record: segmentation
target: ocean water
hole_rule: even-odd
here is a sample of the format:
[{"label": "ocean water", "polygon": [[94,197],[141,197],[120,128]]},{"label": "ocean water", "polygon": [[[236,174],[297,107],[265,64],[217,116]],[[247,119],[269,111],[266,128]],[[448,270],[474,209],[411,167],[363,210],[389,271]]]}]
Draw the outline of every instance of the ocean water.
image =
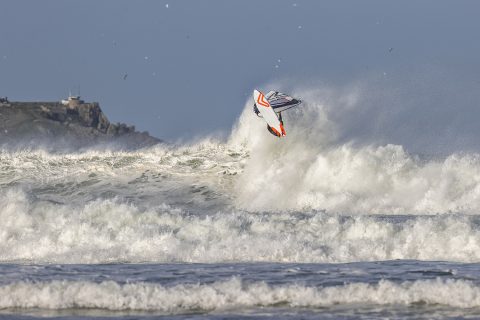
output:
[{"label": "ocean water", "polygon": [[[228,139],[204,138],[195,142],[130,150],[99,146],[78,150],[3,147],[0,151],[0,319],[150,318],[161,317],[175,319],[318,319],[364,319],[480,318],[480,155],[471,151],[428,155],[411,153],[402,145],[347,140],[332,110],[341,110],[316,102],[305,92],[305,105],[284,115],[288,137],[278,140],[267,132],[264,123],[253,114],[247,105]],[[347,96],[342,101],[343,110],[348,110],[352,100]]]}]

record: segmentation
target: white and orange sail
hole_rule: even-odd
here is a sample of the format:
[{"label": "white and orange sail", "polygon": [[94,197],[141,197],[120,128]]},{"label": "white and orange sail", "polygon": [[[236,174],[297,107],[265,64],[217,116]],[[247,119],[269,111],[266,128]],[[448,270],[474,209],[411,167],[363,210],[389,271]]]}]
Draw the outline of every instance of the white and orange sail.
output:
[{"label": "white and orange sail", "polygon": [[281,112],[297,106],[302,102],[299,100],[277,91],[269,91],[266,96],[261,92],[257,90],[254,90],[254,111],[258,116],[263,118],[267,123],[267,127],[270,132],[278,137],[286,136],[286,133],[281,116]]}]

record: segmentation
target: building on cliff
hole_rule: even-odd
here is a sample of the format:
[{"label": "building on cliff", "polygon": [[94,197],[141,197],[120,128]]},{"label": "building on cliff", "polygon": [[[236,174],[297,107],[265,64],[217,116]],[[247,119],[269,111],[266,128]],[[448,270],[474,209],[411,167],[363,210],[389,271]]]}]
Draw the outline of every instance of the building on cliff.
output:
[{"label": "building on cliff", "polygon": [[111,123],[97,102],[86,102],[80,99],[80,96],[70,96],[67,100],[52,102],[23,102],[9,101],[5,98],[0,103],[0,145],[5,142],[18,141],[35,141],[41,138],[51,141],[70,139],[70,141],[86,143],[104,141],[116,141],[121,138],[136,146],[151,145],[162,141],[151,136],[146,132],[136,132],[134,126],[121,123]]},{"label": "building on cliff", "polygon": [[67,100],[61,100],[61,104],[69,107],[72,108],[78,107],[79,105],[84,104],[84,101],[80,99],[80,96],[74,96],[70,95]]}]

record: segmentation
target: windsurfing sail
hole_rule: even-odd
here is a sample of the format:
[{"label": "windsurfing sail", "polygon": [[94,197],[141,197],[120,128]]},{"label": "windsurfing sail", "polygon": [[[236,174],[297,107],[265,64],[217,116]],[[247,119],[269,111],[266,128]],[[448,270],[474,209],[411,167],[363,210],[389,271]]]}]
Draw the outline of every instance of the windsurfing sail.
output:
[{"label": "windsurfing sail", "polygon": [[[298,106],[303,102],[300,100],[292,97],[280,92],[276,91],[269,91],[265,96],[265,97],[274,111],[274,112],[279,113],[286,110]],[[254,108],[254,112],[258,115],[256,116],[262,117],[255,103]]]},{"label": "windsurfing sail", "polygon": [[301,100],[297,99],[294,98],[283,93],[276,91],[269,91],[271,92],[267,93],[266,98],[269,102],[274,111],[278,113],[283,111],[297,106],[301,104]]}]

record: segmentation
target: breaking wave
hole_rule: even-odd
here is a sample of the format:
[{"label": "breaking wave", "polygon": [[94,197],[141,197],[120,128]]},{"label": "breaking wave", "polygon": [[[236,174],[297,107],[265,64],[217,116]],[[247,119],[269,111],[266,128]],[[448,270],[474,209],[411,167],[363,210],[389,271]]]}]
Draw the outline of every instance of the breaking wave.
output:
[{"label": "breaking wave", "polygon": [[236,203],[239,207],[254,211],[317,210],[350,214],[430,214],[456,212],[470,214],[480,213],[480,155],[476,153],[454,153],[444,156],[411,155],[402,145],[386,144],[382,145],[368,140],[361,142],[355,141],[355,134],[349,138],[348,128],[341,127],[344,118],[351,118],[358,105],[358,92],[354,90],[338,95],[327,92],[304,92],[299,96],[306,97],[305,105],[284,115],[287,131],[287,137],[280,139],[273,138],[266,132],[264,123],[254,116],[248,103],[230,139],[230,144],[244,146],[250,153],[241,175],[236,182]]},{"label": "breaking wave", "polygon": [[80,206],[32,201],[22,192],[10,192],[0,198],[0,217],[2,224],[0,235],[0,262],[75,263],[135,262],[311,262],[344,262],[401,259],[437,260],[480,262],[480,222],[476,216],[450,215],[389,217],[385,216],[349,216],[316,212],[253,213],[239,210],[223,211],[201,215],[164,204],[147,208],[115,200],[96,200]]},{"label": "breaking wave", "polygon": [[18,261],[82,263],[117,262],[215,262],[238,261],[327,262],[364,261],[398,259],[442,260],[480,262],[480,230],[477,216],[480,211],[480,154],[473,152],[456,152],[445,155],[427,156],[408,153],[407,146],[350,140],[343,117],[357,109],[358,92],[354,90],[336,95],[328,92],[301,92],[306,104],[284,115],[288,136],[279,140],[269,135],[263,122],[252,113],[248,102],[228,141],[209,139],[179,146],[162,145],[131,151],[90,149],[74,152],[53,152],[40,149],[16,150],[1,149],[0,155],[0,262]]},{"label": "breaking wave", "polygon": [[460,280],[432,280],[397,283],[383,280],[376,284],[356,283],[330,287],[311,287],[298,284],[274,286],[261,282],[246,283],[237,278],[233,278],[227,281],[217,282],[209,284],[184,284],[168,287],[156,284],[142,283],[120,284],[110,281],[98,283],[90,282],[55,281],[49,282],[17,282],[0,287],[0,309],[17,308],[68,309],[74,308],[105,309],[112,311],[136,310],[143,311],[159,311],[172,314],[193,311],[203,311],[224,310],[255,307],[283,306],[294,307],[326,307],[339,304],[389,305],[393,304],[410,305],[414,304],[441,305],[462,308],[480,308],[480,287],[472,282]]}]

